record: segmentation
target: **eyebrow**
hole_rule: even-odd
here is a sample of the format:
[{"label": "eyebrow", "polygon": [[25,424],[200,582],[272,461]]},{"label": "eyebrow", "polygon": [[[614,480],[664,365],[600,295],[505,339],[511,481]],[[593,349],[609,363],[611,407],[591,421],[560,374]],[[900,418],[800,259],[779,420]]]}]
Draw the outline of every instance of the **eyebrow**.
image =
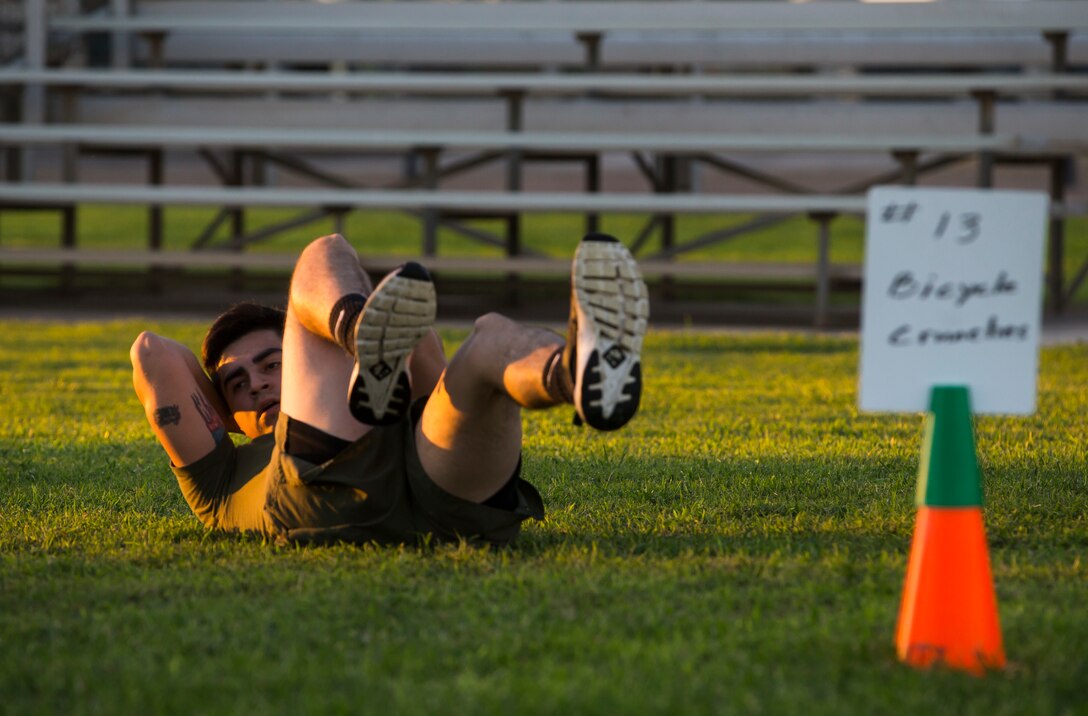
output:
[{"label": "eyebrow", "polygon": [[222,388],[225,388],[228,383],[241,374],[244,373],[244,369],[240,366],[234,365],[236,366],[225,373],[218,373],[219,383]]},{"label": "eyebrow", "polygon": [[268,348],[254,356],[252,363],[256,364],[260,363],[269,356],[274,353],[282,353],[282,349],[273,347],[274,348]]},{"label": "eyebrow", "polygon": [[[229,382],[245,371],[243,367],[235,364],[235,367],[229,370],[224,374],[217,374],[221,386],[225,387]],[[273,347],[263,350],[252,358],[252,364],[258,364],[274,353],[282,353],[282,349]]]}]

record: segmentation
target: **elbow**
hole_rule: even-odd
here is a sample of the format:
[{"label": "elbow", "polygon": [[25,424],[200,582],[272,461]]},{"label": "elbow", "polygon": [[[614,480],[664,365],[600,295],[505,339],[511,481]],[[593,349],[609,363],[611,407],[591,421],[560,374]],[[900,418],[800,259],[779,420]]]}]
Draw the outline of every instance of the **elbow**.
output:
[{"label": "elbow", "polygon": [[137,383],[144,381],[153,382],[162,377],[176,372],[180,369],[184,369],[184,363],[180,362],[176,344],[163,337],[148,331],[143,331],[137,336],[130,349],[130,358],[133,369],[134,379]]},{"label": "elbow", "polygon": [[143,331],[137,337],[131,346],[129,356],[134,369],[144,371],[155,362],[156,358],[161,358],[164,348],[164,340],[159,336],[149,331]]}]

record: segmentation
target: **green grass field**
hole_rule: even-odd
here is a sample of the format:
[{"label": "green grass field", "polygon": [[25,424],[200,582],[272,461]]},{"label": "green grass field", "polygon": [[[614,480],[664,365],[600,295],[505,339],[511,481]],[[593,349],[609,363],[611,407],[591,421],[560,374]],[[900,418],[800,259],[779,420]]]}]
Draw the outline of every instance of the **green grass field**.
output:
[{"label": "green grass field", "polygon": [[[619,435],[574,429],[567,411],[527,414],[524,475],[544,493],[549,518],[530,525],[512,549],[350,547],[290,549],[205,532],[186,506],[132,394],[126,348],[139,330],[149,327],[196,345],[201,325],[127,322],[81,324],[0,322],[0,713],[189,713],[624,714],[723,713],[1088,714],[1088,569],[1088,344],[1043,350],[1038,411],[1032,418],[979,418],[978,447],[987,493],[986,519],[1009,668],[982,679],[945,671],[919,672],[896,662],[892,641],[914,518],[913,494],[922,429],[921,417],[858,415],[856,407],[857,342],[851,338],[654,333],[647,339],[645,410]],[[448,349],[464,335],[446,333]]]}]

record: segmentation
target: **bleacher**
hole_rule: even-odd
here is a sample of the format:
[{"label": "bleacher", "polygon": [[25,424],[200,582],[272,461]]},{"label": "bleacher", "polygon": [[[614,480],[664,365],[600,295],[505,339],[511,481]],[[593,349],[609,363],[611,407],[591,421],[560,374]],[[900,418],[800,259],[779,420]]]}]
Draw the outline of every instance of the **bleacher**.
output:
[{"label": "bleacher", "polygon": [[[248,0],[114,0],[89,13],[48,12],[41,0],[26,0],[22,57],[0,70],[7,120],[0,128],[6,182],[0,185],[0,205],[11,209],[50,208],[64,215],[56,245],[26,250],[0,248],[1,266],[77,266],[280,266],[291,260],[242,250],[273,235],[278,227],[245,232],[245,207],[294,206],[301,212],[279,229],[356,210],[402,210],[420,220],[420,251],[438,272],[565,273],[565,261],[546,257],[521,237],[519,217],[532,212],[582,213],[590,230],[604,213],[649,214],[646,226],[631,241],[653,277],[804,282],[811,288],[814,323],[828,324],[834,285],[858,285],[859,266],[830,264],[831,221],[840,214],[864,214],[864,190],[877,183],[923,183],[931,173],[967,163],[978,186],[992,186],[1004,165],[1040,167],[1052,204],[1048,286],[1050,306],[1058,311],[1085,279],[1088,265],[1066,279],[1061,268],[1063,219],[1085,209],[1069,192],[1073,162],[1088,149],[1088,4],[1048,0],[987,4],[985,12],[968,3],[905,4],[738,2],[359,2],[321,3]],[[743,225],[755,229],[797,214],[813,218],[814,262],[807,266],[683,261],[684,254],[737,236],[742,229],[721,229],[678,243],[674,219],[688,214],[756,216]],[[106,252],[81,249],[73,218],[80,205],[97,203],[149,206],[148,251]],[[887,166],[853,182],[804,186],[763,165],[764,157],[815,156],[832,167],[850,157],[887,157]],[[162,206],[220,205],[222,211],[186,252],[162,251]],[[80,162],[107,151],[147,157],[134,182],[86,182]],[[561,192],[533,187],[529,180],[538,160],[571,162],[583,169],[582,182]],[[505,259],[468,259],[443,256],[439,227],[503,248]],[[170,184],[164,161],[199,156],[219,185]],[[601,175],[626,157],[646,188],[612,190]],[[398,157],[405,172],[391,181],[365,177],[367,157]],[[466,172],[491,167],[492,184],[471,191],[447,186]],[[327,167],[328,158],[357,157],[365,171],[349,177]],[[209,236],[230,218],[229,252],[209,252]],[[472,223],[481,216],[505,219],[503,235],[491,235]],[[714,176],[739,178],[752,187],[743,191],[715,189]],[[371,265],[380,271],[405,257],[377,257]],[[59,166],[40,166],[43,155]]]}]

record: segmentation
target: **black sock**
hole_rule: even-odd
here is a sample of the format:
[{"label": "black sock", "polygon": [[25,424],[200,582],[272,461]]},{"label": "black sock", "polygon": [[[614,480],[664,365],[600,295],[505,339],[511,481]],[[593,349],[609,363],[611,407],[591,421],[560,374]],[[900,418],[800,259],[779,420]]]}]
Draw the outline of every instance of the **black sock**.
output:
[{"label": "black sock", "polygon": [[560,346],[549,356],[545,363],[542,376],[544,388],[550,397],[557,403],[574,403],[574,382],[569,367],[564,364],[563,355],[564,347]]},{"label": "black sock", "polygon": [[354,330],[356,321],[366,301],[366,297],[360,293],[352,293],[342,296],[334,305],[330,313],[329,324],[330,333],[334,340],[350,354],[355,356],[356,350]]}]

